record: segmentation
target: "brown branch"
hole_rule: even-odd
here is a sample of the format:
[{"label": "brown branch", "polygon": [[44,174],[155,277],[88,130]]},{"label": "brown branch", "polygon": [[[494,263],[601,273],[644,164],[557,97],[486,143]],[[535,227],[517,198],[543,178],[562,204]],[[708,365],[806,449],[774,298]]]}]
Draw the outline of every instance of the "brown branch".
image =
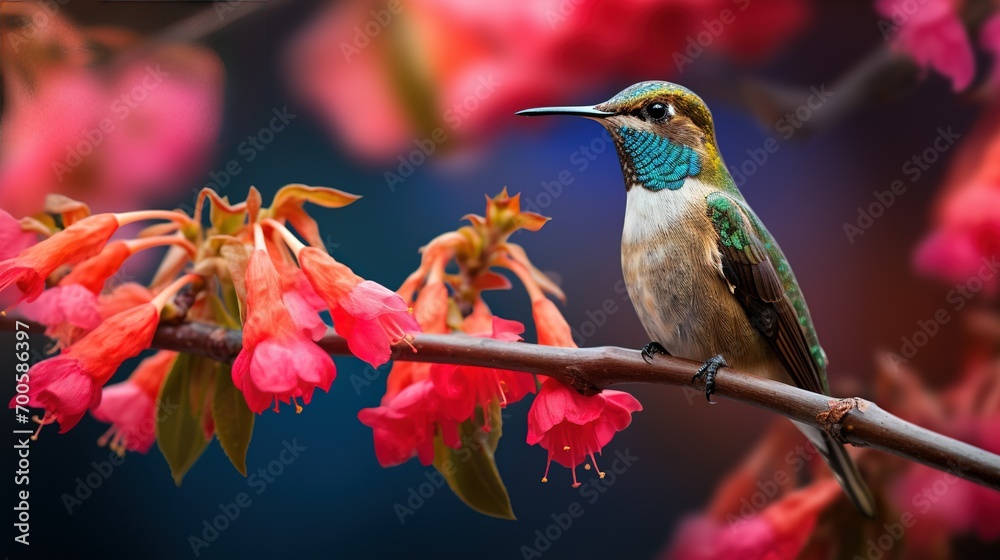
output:
[{"label": "brown branch", "polygon": [[[1000,456],[991,453],[915,425],[890,414],[873,403],[858,398],[834,399],[782,383],[723,367],[717,378],[715,395],[749,404],[825,430],[844,443],[877,449],[935,468],[1000,491]],[[593,394],[608,386],[624,383],[648,383],[677,386],[698,387],[691,379],[700,364],[679,358],[658,356],[647,365],[638,351],[614,347],[580,348],[558,348],[525,343],[510,343],[461,335],[422,334],[414,337],[413,346],[399,345],[393,350],[393,359],[398,360],[499,367],[554,377],[568,383],[585,394]],[[160,326],[153,343],[154,347],[204,355],[220,361],[232,362],[241,349],[241,332],[200,323]],[[332,355],[350,355],[345,339],[331,332],[318,343]],[[13,319],[0,317],[0,330],[13,330]],[[31,329],[39,333],[43,328],[38,326]]]}]

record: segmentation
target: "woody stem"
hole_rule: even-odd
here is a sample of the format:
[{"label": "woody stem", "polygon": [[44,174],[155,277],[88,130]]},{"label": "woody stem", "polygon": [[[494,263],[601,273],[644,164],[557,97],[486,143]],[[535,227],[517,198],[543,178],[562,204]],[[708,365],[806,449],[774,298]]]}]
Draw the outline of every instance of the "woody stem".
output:
[{"label": "woody stem", "polygon": [[[1000,456],[991,453],[900,419],[871,402],[858,398],[836,399],[775,381],[722,367],[714,395],[759,407],[794,420],[823,429],[841,442],[876,449],[947,472],[1000,491]],[[558,378],[585,394],[593,394],[607,387],[623,383],[648,383],[692,388],[701,392],[691,381],[701,364],[680,358],[658,356],[647,365],[639,351],[615,347],[563,348],[523,343],[512,343],[460,335],[419,334],[412,339],[412,346],[398,345],[393,348],[392,360],[455,364],[485,367],[499,367]],[[153,342],[153,347],[202,355],[223,362],[232,362],[242,348],[241,332],[203,323],[190,322],[181,324],[160,326]],[[331,331],[317,343],[332,355],[350,355],[346,340]],[[0,316],[0,331],[15,330],[15,319]],[[43,326],[32,325],[31,329],[41,333]]]}]

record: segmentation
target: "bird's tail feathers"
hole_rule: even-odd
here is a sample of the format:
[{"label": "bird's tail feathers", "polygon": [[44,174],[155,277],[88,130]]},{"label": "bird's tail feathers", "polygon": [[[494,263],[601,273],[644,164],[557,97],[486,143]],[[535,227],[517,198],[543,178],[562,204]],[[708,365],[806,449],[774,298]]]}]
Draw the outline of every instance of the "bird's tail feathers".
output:
[{"label": "bird's tail feathers", "polygon": [[843,446],[824,431],[812,426],[793,421],[798,429],[803,432],[818,450],[854,506],[864,515],[869,518],[874,518],[876,514],[875,503],[871,493],[860,474],[855,464]]}]

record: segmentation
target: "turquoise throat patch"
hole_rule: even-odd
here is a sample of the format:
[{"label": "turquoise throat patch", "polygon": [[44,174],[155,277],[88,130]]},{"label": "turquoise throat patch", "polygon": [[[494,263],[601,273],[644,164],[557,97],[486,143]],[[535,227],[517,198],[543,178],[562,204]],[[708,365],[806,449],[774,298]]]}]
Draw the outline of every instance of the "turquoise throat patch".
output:
[{"label": "turquoise throat patch", "polygon": [[646,188],[654,192],[664,189],[676,190],[682,187],[686,178],[697,175],[701,170],[701,159],[698,153],[689,146],[676,144],[664,137],[648,132],[621,127],[619,131],[624,151],[628,154],[637,180]]}]

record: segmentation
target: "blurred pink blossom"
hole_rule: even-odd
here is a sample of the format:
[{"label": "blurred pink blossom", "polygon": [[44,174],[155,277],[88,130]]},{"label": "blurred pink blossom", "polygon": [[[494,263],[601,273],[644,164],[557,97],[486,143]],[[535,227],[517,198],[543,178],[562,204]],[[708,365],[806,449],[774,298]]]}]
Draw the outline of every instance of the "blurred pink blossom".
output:
[{"label": "blurred pink blossom", "polygon": [[924,0],[914,9],[904,10],[898,0],[876,0],[876,9],[883,17],[888,18],[898,27],[892,38],[894,46],[909,55],[920,66],[933,69],[950,79],[954,90],[959,91],[966,88],[972,81],[975,71],[975,62],[972,46],[960,17],[961,0]]},{"label": "blurred pink blossom", "polygon": [[514,0],[500,3],[428,0],[421,2],[355,2],[335,4],[321,14],[292,47],[290,65],[296,87],[324,120],[359,153],[372,159],[389,159],[425,140],[432,147],[447,141],[449,150],[464,147],[496,134],[493,129],[517,110],[536,104],[565,102],[568,97],[604,89],[608,83],[673,75],[707,50],[746,60],[765,55],[803,26],[809,12],[806,0],[575,0]]},{"label": "blurred pink blossom", "polygon": [[[127,32],[107,29],[81,30],[38,3],[5,4],[5,17],[15,13],[23,17],[12,21],[45,22],[21,24],[0,43],[5,101],[3,141],[0,145],[0,206],[17,217],[40,212],[47,194],[57,192],[90,204],[99,210],[112,203],[119,210],[138,206],[156,196],[161,188],[182,189],[208,162],[220,126],[223,68],[217,56],[205,48],[167,43],[138,54],[120,55],[139,42],[139,38]],[[94,43],[113,53],[108,62],[97,61]]]},{"label": "blurred pink blossom", "polygon": [[1000,274],[995,271],[1000,253],[1000,135],[997,131],[1000,124],[1000,105],[994,104],[979,120],[975,129],[964,138],[951,163],[951,168],[942,194],[936,204],[933,228],[917,249],[914,258],[915,266],[919,272],[942,279],[953,284],[969,284],[969,289],[993,296],[1000,290]]}]

